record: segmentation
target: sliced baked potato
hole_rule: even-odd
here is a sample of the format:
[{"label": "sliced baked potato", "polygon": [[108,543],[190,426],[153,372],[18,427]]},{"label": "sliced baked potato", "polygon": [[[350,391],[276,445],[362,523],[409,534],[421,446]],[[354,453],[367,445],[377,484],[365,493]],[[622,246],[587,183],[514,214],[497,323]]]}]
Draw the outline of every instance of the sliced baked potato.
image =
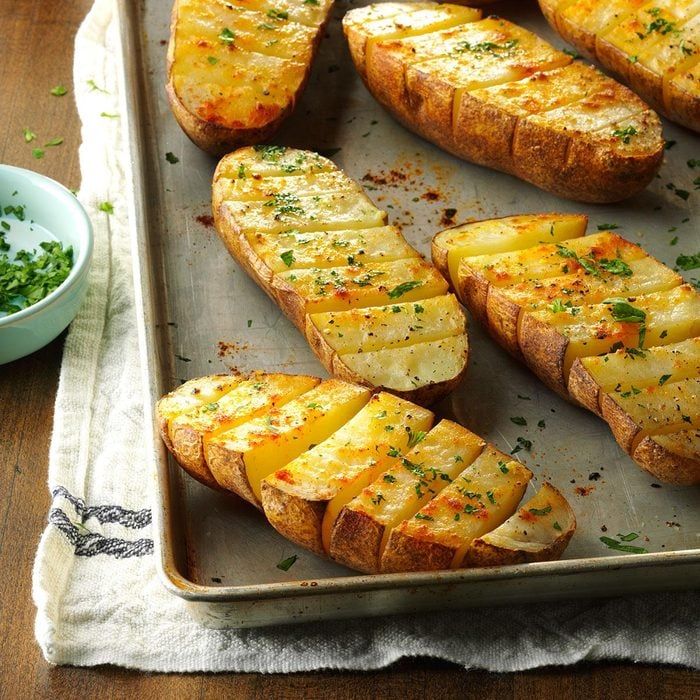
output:
[{"label": "sliced baked potato", "polygon": [[522,563],[557,559],[567,546],[576,528],[576,521],[574,513],[568,503],[556,488],[546,481],[535,496],[519,508],[517,512],[497,528],[475,539],[467,551],[466,562],[471,566],[487,566]]},{"label": "sliced baked potato", "polygon": [[176,0],[173,9],[169,48],[167,94],[175,117],[189,138],[203,150],[220,156],[238,146],[268,140],[293,109],[305,85],[315,53],[332,6],[331,0]]},{"label": "sliced baked potato", "polygon": [[[433,241],[433,257],[437,265],[449,278],[461,301],[482,321],[495,339],[515,356],[523,360],[546,384],[566,398],[572,398],[607,420],[620,445],[660,479],[682,483],[700,482],[700,463],[693,464],[691,435],[681,461],[667,452],[673,443],[658,445],[653,436],[697,428],[695,383],[700,375],[698,340],[700,333],[700,294],[677,273],[647,254],[642,248],[607,230],[584,237],[585,221],[557,214],[532,215],[530,225],[523,216],[471,223],[439,233]],[[665,454],[655,472],[651,455]],[[549,225],[552,243],[543,235]],[[678,472],[674,473],[668,464],[677,464]],[[513,235],[515,224],[523,234]],[[501,237],[502,247],[493,241]]]},{"label": "sliced baked potato", "polygon": [[696,0],[655,0],[651,2],[638,0],[540,0],[540,5],[550,24],[568,41],[623,80],[656,110],[673,120],[696,131],[700,129],[700,3]]},{"label": "sliced baked potato", "polygon": [[213,209],[216,228],[231,254],[278,304],[305,336],[327,370],[340,379],[383,388],[420,403],[429,403],[446,394],[459,382],[466,369],[468,350],[465,316],[442,275],[406,242],[397,228],[386,225],[387,214],[374,206],[359,186],[329,161],[314,153],[274,146],[240,149],[221,160],[214,177]]},{"label": "sliced baked potato", "polygon": [[[432,412],[386,392],[372,395],[368,388],[343,381],[260,373],[232,378],[227,389],[221,375],[194,380],[163,398],[156,406],[156,417],[169,450],[185,470],[207,485],[232,492],[262,509],[269,522],[284,536],[316,553],[365,572],[424,570],[471,565],[465,557],[476,537],[486,535],[514,513],[532,473],[466,429],[446,419],[433,428]],[[559,521],[566,526],[567,539],[544,548],[543,525],[519,536],[522,548],[531,550],[538,560],[559,558],[575,525],[561,517]],[[202,411],[208,404],[194,406],[188,399],[195,388],[209,388],[207,398],[216,397],[216,408]],[[189,430],[188,447],[183,449],[181,431]],[[513,556],[507,551],[502,561],[510,562]],[[557,513],[564,507],[557,502]]]},{"label": "sliced baked potato", "polygon": [[660,167],[664,146],[658,116],[631,91],[593,68],[572,62],[571,56],[557,50],[532,33],[495,16],[480,19],[456,4],[406,3],[400,13],[395,2],[350,10],[342,23],[357,70],[376,99],[407,127],[463,159],[510,173],[558,195],[583,201],[608,202],[621,200],[645,188]]}]

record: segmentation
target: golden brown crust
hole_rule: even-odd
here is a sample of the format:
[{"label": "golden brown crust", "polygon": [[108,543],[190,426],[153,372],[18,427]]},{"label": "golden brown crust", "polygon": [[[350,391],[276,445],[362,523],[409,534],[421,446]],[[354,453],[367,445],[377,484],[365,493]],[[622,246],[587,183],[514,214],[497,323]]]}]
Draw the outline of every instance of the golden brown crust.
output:
[{"label": "golden brown crust", "polygon": [[259,509],[262,509],[249,483],[245,465],[242,455],[226,449],[222,444],[211,442],[205,447],[205,459],[210,472],[221,488],[233,492]]},{"label": "golden brown crust", "polygon": [[206,485],[216,489],[220,488],[217,482],[212,475],[204,459],[203,443],[201,434],[189,426],[182,424],[171,424],[169,432],[173,455],[182,468],[194,478]]},{"label": "golden brown crust", "polygon": [[642,468],[660,480],[668,483],[691,486],[700,484],[700,460],[687,456],[675,454],[654,440],[654,436],[647,436],[641,440],[634,451],[632,457]]},{"label": "golden brown crust", "polygon": [[600,402],[602,417],[606,420],[617,442],[628,454],[632,454],[634,442],[636,437],[640,432],[640,428],[615,400],[614,394],[601,394]]},{"label": "golden brown crust", "polygon": [[263,509],[270,524],[282,535],[293,542],[312,551],[322,557],[326,556],[322,540],[322,525],[327,501],[307,501],[276,487],[263,479],[261,487]]},{"label": "golden brown crust", "polygon": [[365,513],[344,507],[341,511],[333,527],[330,543],[330,556],[335,560],[354,569],[368,573],[375,573],[379,571],[379,564],[380,548],[385,527]]},{"label": "golden brown crust", "polygon": [[536,551],[506,549],[486,542],[479,538],[474,541],[468,551],[463,564],[464,567],[480,567],[514,565],[534,562],[553,561],[559,559],[573,536],[574,530],[571,530],[550,545]]},{"label": "golden brown crust", "polygon": [[414,571],[423,571],[449,569],[455,554],[455,550],[442,544],[418,539],[394,529],[389,538],[381,560],[381,571],[384,573]]},{"label": "golden brown crust", "polygon": [[521,311],[521,307],[510,299],[497,288],[491,285],[488,288],[486,307],[487,326],[491,335],[512,355],[517,358],[522,358],[518,337],[518,324]]},{"label": "golden brown crust", "polygon": [[569,340],[552,327],[528,313],[524,313],[520,322],[519,344],[523,357],[530,368],[544,383],[565,398],[569,398],[564,375],[564,362]]},{"label": "golden brown crust", "polygon": [[457,294],[460,300],[481,323],[488,327],[487,307],[490,284],[485,278],[473,272],[466,266],[460,266],[460,275],[458,285]]},{"label": "golden brown crust", "polygon": [[582,405],[598,415],[602,417],[601,410],[599,404],[600,387],[578,357],[574,362],[570,371],[568,382],[568,390],[571,396]]}]

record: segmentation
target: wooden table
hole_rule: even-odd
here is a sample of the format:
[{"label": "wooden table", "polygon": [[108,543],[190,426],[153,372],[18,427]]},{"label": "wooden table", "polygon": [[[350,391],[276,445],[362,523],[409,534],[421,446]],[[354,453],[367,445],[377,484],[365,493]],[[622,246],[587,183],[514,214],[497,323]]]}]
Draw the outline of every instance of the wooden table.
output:
[{"label": "wooden table", "polygon": [[[47,347],[25,359],[0,367],[0,610],[0,698],[65,697],[155,698],[160,697],[215,697],[225,693],[238,698],[277,697],[389,698],[430,697],[528,698],[583,698],[590,700],[615,697],[664,698],[700,697],[700,676],[686,670],[628,664],[583,664],[572,668],[541,670],[504,675],[465,670],[447,663],[425,660],[402,662],[386,670],[370,673],[308,673],[289,675],[230,674],[226,675],[149,675],[108,667],[89,669],[50,667],[43,659],[32,635],[35,611],[31,598],[31,568],[38,539],[45,524],[49,501],[46,485],[47,457],[54,400],[64,340],[60,338]],[[5,0],[0,3],[0,35],[2,39],[0,122],[5,127],[0,142],[1,161],[37,170],[73,188],[79,187],[79,124],[72,93],[71,66],[75,33],[92,0]],[[26,126],[38,134],[40,143],[58,136],[65,138],[62,146],[47,150],[41,161],[32,157],[32,144],[25,144],[22,131]],[[50,89],[61,83],[70,90],[64,97],[52,97]]]}]

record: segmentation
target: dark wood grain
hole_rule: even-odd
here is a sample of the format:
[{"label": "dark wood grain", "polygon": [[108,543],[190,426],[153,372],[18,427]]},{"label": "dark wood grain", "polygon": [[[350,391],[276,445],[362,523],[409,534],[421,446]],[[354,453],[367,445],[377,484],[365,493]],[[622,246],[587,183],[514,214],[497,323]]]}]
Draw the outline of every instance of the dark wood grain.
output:
[{"label": "dark wood grain", "polygon": [[[407,660],[383,671],[367,673],[304,673],[287,676],[251,674],[149,675],[108,667],[88,669],[50,667],[42,658],[33,636],[34,609],[30,594],[32,561],[49,503],[46,485],[48,443],[63,342],[61,338],[28,358],[0,367],[0,589],[0,698],[52,697],[109,698],[256,698],[371,698],[515,698],[570,698],[584,700],[633,697],[675,700],[700,696],[700,676],[686,670],[624,664],[598,664],[503,675],[464,670],[441,661]],[[78,159],[79,125],[73,100],[71,78],[72,47],[76,29],[90,5],[90,0],[59,2],[44,0],[0,1],[0,35],[2,39],[0,122],[0,160],[46,173],[73,189],[79,185]],[[43,142],[59,135],[65,143],[37,161],[22,137],[22,128],[30,127]],[[49,90],[60,82],[70,89],[65,97],[52,97]]]}]

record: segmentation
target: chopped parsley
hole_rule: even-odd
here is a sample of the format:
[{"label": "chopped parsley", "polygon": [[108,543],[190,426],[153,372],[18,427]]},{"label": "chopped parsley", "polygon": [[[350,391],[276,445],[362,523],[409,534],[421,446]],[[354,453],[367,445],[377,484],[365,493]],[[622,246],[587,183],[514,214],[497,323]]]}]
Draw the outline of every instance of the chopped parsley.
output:
[{"label": "chopped parsley", "polygon": [[635,532],[631,532],[623,536],[621,533],[616,534],[620,541],[627,542],[633,541],[639,538],[639,534]]},{"label": "chopped parsley", "polygon": [[35,133],[28,128],[25,127],[23,130],[23,135],[25,143],[29,143],[33,141],[37,137],[36,133]]},{"label": "chopped parsley", "polygon": [[602,231],[608,231],[618,229],[619,227],[620,226],[616,224],[605,223],[601,224],[597,224],[597,230]]},{"label": "chopped parsley", "polygon": [[663,386],[671,377],[673,375],[669,374],[665,374],[660,377],[659,382],[658,381],[659,386]]},{"label": "chopped parsley", "polygon": [[581,307],[573,305],[572,301],[568,299],[565,303],[558,299],[555,299],[549,306],[550,310],[555,313],[568,312],[573,316],[575,316],[580,313]]},{"label": "chopped parsley", "polygon": [[299,206],[300,199],[295,194],[281,192],[274,194],[272,198],[264,203],[264,206],[274,208],[275,214],[275,219],[278,220],[285,215],[304,215],[304,209]]},{"label": "chopped parsley", "polygon": [[[532,446],[532,442],[520,436],[516,438],[516,446],[511,450],[511,454],[515,454],[523,450],[530,452]],[[501,472],[503,469],[501,466]],[[500,462],[499,465],[500,468]]]},{"label": "chopped parsley", "polygon": [[422,285],[424,283],[421,281],[414,280],[405,282],[398,285],[391,290],[387,293],[389,298],[393,299],[401,297],[404,294]]},{"label": "chopped parsley", "polygon": [[98,204],[98,210],[110,215],[114,214],[114,208],[112,203],[108,201],[104,201]]},{"label": "chopped parsley", "polygon": [[552,526],[555,530],[560,531],[562,530],[561,525],[557,522],[559,521],[554,521],[552,524]]},{"label": "chopped parsley", "polygon": [[501,58],[511,54],[516,48],[519,42],[517,39],[510,39],[501,44],[489,41],[474,43],[466,41],[459,42],[453,52],[460,54],[468,52],[475,54],[477,58],[481,58],[485,55],[489,55]]},{"label": "chopped parsley", "polygon": [[273,19],[278,20],[288,20],[288,12],[284,11],[277,10],[277,9],[272,8],[267,12],[267,16]]},{"label": "chopped parsley", "polygon": [[391,474],[388,473],[383,475],[383,481],[384,481],[388,483],[395,483],[396,481],[396,477]]},{"label": "chopped parsley", "polygon": [[525,418],[521,416],[512,416],[514,417],[510,417],[511,422],[517,425],[522,426],[526,426],[527,422]]},{"label": "chopped parsley", "polygon": [[505,462],[499,460],[498,463],[499,468],[501,472],[505,474],[509,472],[509,469]]},{"label": "chopped parsley", "polygon": [[96,84],[94,80],[90,79],[86,81],[86,83],[91,91],[96,91],[101,92],[105,94],[109,94],[109,93],[106,89],[102,88]]},{"label": "chopped parsley", "polygon": [[224,44],[230,46],[234,44],[235,38],[235,34],[227,27],[222,30],[218,36],[218,39]]},{"label": "chopped parsley", "polygon": [[32,150],[32,154],[35,159],[41,159],[44,157],[45,153],[44,149],[39,148],[35,148]]},{"label": "chopped parsley", "polygon": [[625,144],[629,144],[632,137],[638,134],[637,129],[633,126],[629,125],[622,129],[616,129],[612,132],[612,136],[617,138]]},{"label": "chopped parsley", "polygon": [[677,257],[676,261],[676,265],[682,270],[687,271],[695,269],[700,268],[700,252],[695,254],[689,255],[681,255]]},{"label": "chopped parsley", "polygon": [[62,96],[66,95],[68,91],[66,87],[62,85],[59,84],[51,89],[50,91],[51,95],[56,96]]},{"label": "chopped parsley", "polygon": [[219,59],[217,57],[213,56],[208,56],[207,59],[208,63],[212,65],[216,65],[219,61]]},{"label": "chopped parsley", "polygon": [[[44,298],[62,284],[68,276],[73,265],[73,247],[64,248],[62,243],[57,241],[40,242],[39,246],[43,252],[19,250],[12,261],[6,253],[10,248],[4,238],[4,233],[0,232],[0,312],[11,314],[33,305]],[[6,206],[4,212],[9,213]],[[9,225],[2,228],[8,230]]]},{"label": "chopped parsley", "polygon": [[548,514],[552,511],[552,505],[547,505],[546,507],[541,509],[533,508],[528,509],[530,513],[536,516],[544,516]]},{"label": "chopped parsley", "polygon": [[287,250],[280,254],[280,257],[287,267],[291,267],[295,260],[293,250]]},{"label": "chopped parsley", "polygon": [[376,497],[371,498],[371,501],[373,504],[378,506],[381,502],[381,501],[386,500],[382,493],[378,493]]},{"label": "chopped parsley", "polygon": [[171,164],[175,164],[179,162],[179,158],[176,156],[171,152],[166,152],[165,157],[166,161]]},{"label": "chopped parsley", "polygon": [[413,431],[409,425],[406,429],[408,435],[408,439],[407,448],[409,449],[413,447],[425,439],[426,435],[425,431]]},{"label": "chopped parsley", "polygon": [[414,517],[417,519],[421,520],[434,521],[433,517],[419,512]]},{"label": "chopped parsley", "polygon": [[298,559],[298,555],[293,555],[279,562],[275,567],[286,572],[291,568]]},{"label": "chopped parsley", "polygon": [[632,270],[628,264],[619,258],[616,258],[611,260],[603,259],[598,262],[599,267],[608,272],[623,277],[629,277],[633,274]]},{"label": "chopped parsley", "polygon": [[646,330],[645,319],[646,321],[646,314],[643,310],[633,306],[623,299],[619,298],[614,298],[603,301],[603,304],[609,305],[611,314],[615,321],[623,323],[635,323],[639,324],[639,348],[643,346]]},{"label": "chopped parsley", "polygon": [[649,552],[645,548],[624,544],[619,541],[609,537],[604,536],[599,538],[602,543],[606,545],[610,549],[630,553],[640,554]]}]

